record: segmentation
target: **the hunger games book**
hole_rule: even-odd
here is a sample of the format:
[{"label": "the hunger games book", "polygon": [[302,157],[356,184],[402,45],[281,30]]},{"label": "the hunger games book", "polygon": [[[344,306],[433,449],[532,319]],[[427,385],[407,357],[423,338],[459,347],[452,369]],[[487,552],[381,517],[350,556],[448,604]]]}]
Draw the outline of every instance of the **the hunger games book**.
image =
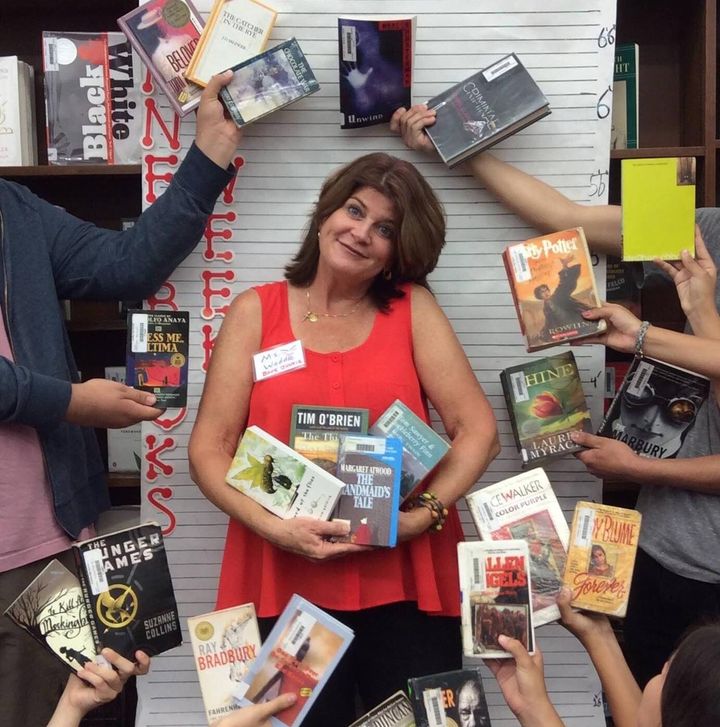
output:
[{"label": "the hunger games book", "polygon": [[555,601],[561,588],[567,553],[569,530],[566,520],[546,473],[542,468],[536,468],[483,488],[466,496],[466,501],[480,536],[484,541],[517,539],[526,541],[528,545],[532,593],[533,617],[535,627],[557,620],[560,615]]},{"label": "the hunger games book", "polygon": [[641,524],[641,514],[637,511],[595,503],[579,501],[576,505],[571,531],[567,562],[563,582],[572,592],[571,604],[578,608],[624,618],[626,613]]},{"label": "the hunger games book", "polygon": [[402,691],[397,691],[358,720],[352,723],[349,727],[416,727],[412,704]]},{"label": "the hunger games book", "polygon": [[591,258],[582,228],[578,227],[534,238],[508,247],[503,251],[503,260],[517,314],[528,352],[600,333],[606,329],[605,321],[591,321],[583,319],[582,312],[600,305]]},{"label": "the hunger games book", "polygon": [[458,544],[458,557],[461,599],[461,611],[463,652],[467,657],[502,658],[511,656],[499,645],[498,636],[503,635],[518,639],[530,653],[534,653],[534,637],[528,543],[523,540],[511,540],[462,542]]},{"label": "the hunger games book", "polygon": [[140,649],[149,655],[157,655],[182,643],[181,630],[172,582],[160,527],[153,522],[139,525],[72,544],[73,550],[94,641],[98,651],[108,646],[132,661],[136,650]]},{"label": "the hunger games book", "polygon": [[234,693],[260,650],[261,642],[254,604],[249,603],[187,618],[188,629],[208,722],[211,723],[239,708],[239,701]]},{"label": "the hunger games book", "polygon": [[524,467],[533,467],[557,457],[583,449],[569,437],[573,431],[592,432],[592,424],[578,369],[572,351],[566,351],[558,355],[530,360],[525,363],[502,370],[500,377],[515,442]]}]

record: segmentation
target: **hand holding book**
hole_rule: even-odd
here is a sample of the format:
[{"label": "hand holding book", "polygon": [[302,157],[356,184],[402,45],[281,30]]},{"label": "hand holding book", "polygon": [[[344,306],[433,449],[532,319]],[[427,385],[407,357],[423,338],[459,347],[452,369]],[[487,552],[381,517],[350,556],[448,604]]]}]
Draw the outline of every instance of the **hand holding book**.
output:
[{"label": "hand holding book", "polygon": [[408,148],[430,154],[438,152],[425,131],[426,127],[435,123],[436,115],[436,109],[429,109],[425,104],[415,104],[410,109],[398,108],[390,119],[390,130],[399,134]]},{"label": "hand holding book", "polygon": [[603,333],[581,339],[576,343],[583,344],[592,343],[605,345],[617,351],[628,353],[635,353],[637,340],[641,325],[641,321],[625,307],[617,304],[604,303],[599,307],[581,312],[584,318],[591,321],[604,320],[608,326]]}]

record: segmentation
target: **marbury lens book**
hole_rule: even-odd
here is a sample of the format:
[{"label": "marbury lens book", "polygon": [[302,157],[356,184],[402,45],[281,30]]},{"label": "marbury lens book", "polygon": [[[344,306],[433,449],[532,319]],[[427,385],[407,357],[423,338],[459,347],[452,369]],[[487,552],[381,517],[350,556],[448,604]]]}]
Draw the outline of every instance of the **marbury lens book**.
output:
[{"label": "marbury lens book", "polygon": [[408,698],[402,691],[397,691],[358,720],[352,723],[349,727],[415,727],[415,720],[412,706]]},{"label": "marbury lens book", "polygon": [[557,355],[529,360],[525,363],[500,371],[500,378],[516,445],[521,457],[523,467],[533,467],[555,458],[579,451],[583,448],[571,440],[570,436],[573,431],[592,431],[591,419],[573,351],[566,351]]},{"label": "marbury lens book", "polygon": [[606,327],[605,321],[589,321],[582,318],[582,312],[600,305],[591,259],[582,228],[573,228],[531,239],[508,247],[503,251],[503,260],[522,332],[526,339],[526,349],[530,352],[602,332]]},{"label": "marbury lens book", "polygon": [[640,531],[641,515],[638,511],[595,503],[579,501],[576,505],[571,531],[567,562],[564,577],[564,584],[572,590],[572,605],[579,608],[624,618],[626,612]]}]

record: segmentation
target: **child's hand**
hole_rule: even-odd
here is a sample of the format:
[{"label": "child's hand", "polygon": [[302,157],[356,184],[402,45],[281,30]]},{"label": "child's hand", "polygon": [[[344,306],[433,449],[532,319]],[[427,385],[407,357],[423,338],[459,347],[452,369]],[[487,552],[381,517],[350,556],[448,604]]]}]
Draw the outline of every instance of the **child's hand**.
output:
[{"label": "child's hand", "polygon": [[604,638],[613,636],[612,628],[607,617],[603,615],[573,610],[570,605],[572,591],[568,588],[562,588],[557,598],[557,603],[559,607],[561,616],[561,623],[587,647],[587,641],[597,637]]}]

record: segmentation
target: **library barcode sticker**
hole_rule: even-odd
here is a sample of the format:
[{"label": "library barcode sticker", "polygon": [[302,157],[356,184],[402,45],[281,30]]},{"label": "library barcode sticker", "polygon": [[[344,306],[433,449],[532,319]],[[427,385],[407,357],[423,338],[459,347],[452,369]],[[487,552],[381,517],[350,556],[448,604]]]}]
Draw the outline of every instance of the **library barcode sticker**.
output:
[{"label": "library barcode sticker", "polygon": [[471,575],[472,579],[471,584],[471,590],[479,590],[485,588],[484,558],[481,556],[471,556]]},{"label": "library barcode sticker", "polygon": [[296,656],[300,648],[314,626],[317,622],[316,618],[310,614],[304,611],[298,610],[295,617],[292,622],[284,639],[280,646],[285,651],[292,656]]},{"label": "library barcode sticker", "polygon": [[342,25],[341,28],[342,50],[342,60],[345,62],[357,62],[357,45],[356,28],[352,25]]},{"label": "library barcode sticker", "polygon": [[143,313],[135,313],[131,315],[131,352],[146,353],[148,350],[148,334],[149,314]]},{"label": "library barcode sticker", "polygon": [[362,440],[356,439],[352,437],[345,437],[343,445],[344,451],[354,453],[369,453],[381,455],[385,454],[387,438],[381,437],[368,437]]},{"label": "library barcode sticker", "polygon": [[524,371],[521,371],[510,374],[510,380],[514,401],[517,403],[529,401],[530,397],[526,381],[525,373]]},{"label": "library barcode sticker", "polygon": [[575,535],[575,545],[582,548],[586,548],[590,547],[594,523],[595,509],[583,507],[578,509],[578,526]]},{"label": "library barcode sticker", "polygon": [[641,360],[638,365],[627,389],[627,394],[639,398],[641,397],[646,385],[649,381],[655,368],[653,364],[643,360]]},{"label": "library barcode sticker", "polygon": [[377,426],[387,433],[390,429],[394,423],[402,413],[402,409],[396,406],[391,409],[387,414],[384,419],[378,422]]},{"label": "library barcode sticker", "polygon": [[438,688],[427,689],[423,691],[423,700],[428,722],[428,727],[446,727],[446,717],[442,693],[442,689]]},{"label": "library barcode sticker", "polygon": [[91,593],[97,595],[109,590],[109,588],[105,572],[102,551],[98,548],[84,551],[83,555]]},{"label": "library barcode sticker", "polygon": [[528,261],[528,254],[524,244],[520,244],[509,247],[509,253],[512,267],[515,278],[517,282],[527,282],[532,279],[532,275]]},{"label": "library barcode sticker", "polygon": [[512,69],[518,66],[518,60],[513,56],[507,56],[483,71],[483,75],[486,81],[490,82]]}]

